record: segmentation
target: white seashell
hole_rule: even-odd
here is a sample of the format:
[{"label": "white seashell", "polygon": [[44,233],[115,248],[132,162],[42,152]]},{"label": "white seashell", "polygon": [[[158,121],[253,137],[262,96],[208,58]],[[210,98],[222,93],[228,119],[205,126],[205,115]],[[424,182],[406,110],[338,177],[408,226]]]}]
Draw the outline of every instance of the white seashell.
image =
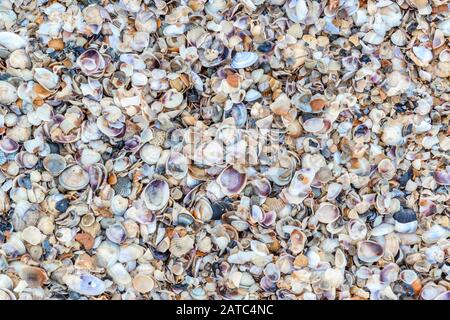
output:
[{"label": "white seashell", "polygon": [[358,219],[353,219],[348,222],[347,228],[348,226],[348,233],[351,239],[354,240],[361,240],[365,238],[367,234],[367,229],[366,225],[362,220]]},{"label": "white seashell", "polygon": [[370,234],[375,237],[382,236],[383,236],[390,233],[394,231],[394,225],[386,223],[382,223],[371,230]]},{"label": "white seashell", "polygon": [[169,25],[164,28],[163,33],[166,36],[178,36],[184,34],[186,30],[186,26],[183,24],[171,24],[173,25]]},{"label": "white seashell", "polygon": [[125,263],[139,259],[144,253],[144,248],[136,244],[132,244],[128,245],[125,245],[121,246],[119,252],[118,257],[118,261],[122,263]]},{"label": "white seashell", "polygon": [[312,133],[317,133],[321,131],[325,128],[325,123],[323,119],[319,118],[312,118],[307,120],[303,123],[303,127],[305,131]]},{"label": "white seashell", "polygon": [[86,273],[86,274],[77,275],[73,275],[67,274],[63,276],[63,280],[65,284],[69,287],[69,289],[83,295],[92,296],[100,295],[106,290],[106,286],[104,282],[100,279],[92,275]]},{"label": "white seashell", "polygon": [[430,63],[433,58],[433,56],[432,51],[427,48],[423,46],[416,46],[412,48],[412,50],[415,56],[420,60],[421,64],[420,66],[426,66]]},{"label": "white seashell", "polygon": [[88,185],[89,181],[89,175],[81,166],[77,165],[72,165],[63,171],[59,177],[59,181],[62,187],[66,189],[75,191],[80,190],[84,188]]},{"label": "white seashell", "polygon": [[134,289],[141,293],[147,293],[151,291],[154,287],[155,284],[153,279],[148,275],[140,274],[139,274],[134,277],[132,282]]},{"label": "white seashell", "polygon": [[384,252],[383,247],[379,244],[377,242],[364,240],[365,241],[360,241],[357,246],[357,252],[358,258],[362,261],[370,263],[376,262],[377,261],[383,256]]},{"label": "white seashell", "polygon": [[59,78],[56,74],[49,70],[45,68],[37,68],[35,69],[34,70],[34,80],[38,82],[40,84],[45,88],[49,90],[53,90],[54,89],[58,86],[59,82]]},{"label": "white seashell", "polygon": [[167,182],[163,180],[154,179],[145,187],[142,193],[143,195],[144,201],[148,209],[153,211],[157,211],[163,209],[167,204],[169,200],[169,186]]},{"label": "white seashell", "polygon": [[232,57],[231,66],[233,68],[240,69],[248,67],[252,65],[258,61],[258,56],[256,53],[252,52],[237,52],[233,58]]},{"label": "white seashell", "polygon": [[446,37],[449,37],[450,35],[450,18],[446,18],[448,19],[443,20],[437,24],[438,29],[442,31]]},{"label": "white seashell", "polygon": [[308,14],[308,8],[305,0],[296,0],[295,12],[298,20],[301,21],[305,20],[307,18]]},{"label": "white seashell", "polygon": [[98,266],[106,268],[111,266],[117,262],[119,254],[119,246],[116,244],[110,241],[103,241],[99,246],[96,251],[96,259]]},{"label": "white seashell", "polygon": [[145,86],[148,82],[148,78],[142,73],[136,72],[135,74],[134,72],[131,78],[132,82],[133,85],[138,87]]},{"label": "white seashell", "polygon": [[262,94],[258,91],[254,89],[251,89],[247,91],[244,99],[248,102],[252,102],[257,100],[261,98],[262,96]]},{"label": "white seashell", "polygon": [[450,236],[450,232],[448,228],[438,225],[433,225],[432,227],[425,232],[422,236],[422,241],[427,244],[432,244],[437,242],[441,239],[444,239]]},{"label": "white seashell", "polygon": [[0,32],[0,47],[3,47],[12,52],[13,51],[24,48],[26,47],[28,43],[27,42],[24,38],[17,34],[10,32],[9,32],[3,31],[5,32]]},{"label": "white seashell", "polygon": [[42,235],[39,229],[33,226],[29,226],[22,231],[22,239],[32,245],[38,245],[43,239]]},{"label": "white seashell", "polygon": [[364,41],[370,44],[377,45],[381,44],[383,42],[384,38],[384,36],[380,35],[374,31],[370,31],[364,35],[363,40]]},{"label": "white seashell", "polygon": [[5,81],[0,81],[0,104],[11,104],[15,102],[18,99],[17,90],[14,86],[9,83]]},{"label": "white seashell", "polygon": [[123,197],[120,195],[115,195],[111,200],[111,204],[110,209],[111,207],[111,212],[116,215],[123,215],[126,211],[128,208],[128,199]]},{"label": "white seashell", "polygon": [[122,286],[127,287],[131,286],[132,280],[131,276],[125,268],[121,263],[116,263],[107,269],[108,276],[109,274],[115,283]]},{"label": "white seashell", "polygon": [[176,257],[181,257],[183,256],[191,250],[194,246],[195,241],[194,240],[192,236],[187,235],[185,236],[180,238],[172,239],[170,242],[170,246],[169,250],[172,255]]},{"label": "white seashell", "polygon": [[31,64],[30,58],[29,57],[27,53],[22,49],[18,49],[20,50],[16,50],[11,53],[8,60],[9,64],[12,68],[22,69],[26,69],[30,68]]},{"label": "white seashell", "polygon": [[162,148],[158,146],[157,146],[147,143],[141,148],[139,153],[142,160],[146,163],[152,165],[152,164],[156,164],[160,158],[161,152],[162,152]]},{"label": "white seashell", "polygon": [[81,155],[81,163],[85,166],[89,166],[94,164],[100,161],[101,159],[101,155],[96,151],[89,149],[83,149]]},{"label": "white seashell", "polygon": [[401,47],[406,45],[407,43],[407,39],[406,35],[404,31],[400,29],[398,29],[392,34],[391,39],[392,43],[396,45]]},{"label": "white seashell", "polygon": [[328,224],[333,222],[337,220],[340,216],[340,212],[338,207],[330,203],[321,203],[315,214],[319,222]]}]

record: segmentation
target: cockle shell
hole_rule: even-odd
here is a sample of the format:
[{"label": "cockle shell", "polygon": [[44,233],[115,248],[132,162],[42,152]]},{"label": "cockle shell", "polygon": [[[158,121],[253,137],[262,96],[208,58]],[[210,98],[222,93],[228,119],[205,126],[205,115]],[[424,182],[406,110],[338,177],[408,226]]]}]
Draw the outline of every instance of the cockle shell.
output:
[{"label": "cockle shell", "polygon": [[50,91],[56,89],[56,88],[59,83],[59,79],[58,75],[57,75],[51,71],[45,68],[37,68],[35,69],[34,70],[34,77],[35,81],[36,81],[46,89]]},{"label": "cockle shell", "polygon": [[235,169],[231,165],[222,171],[216,180],[221,188],[222,192],[226,195],[238,194],[245,186],[247,182],[247,173],[242,173]]},{"label": "cockle shell", "polygon": [[326,223],[326,224],[331,223],[337,220],[340,216],[339,208],[334,205],[330,203],[321,203],[321,204],[317,210],[316,209],[315,215],[317,218],[319,222]]},{"label": "cockle shell", "polygon": [[64,283],[72,290],[80,294],[88,296],[96,296],[102,294],[106,290],[106,286],[104,282],[100,279],[94,276],[89,274],[85,274],[77,275],[65,274],[63,278]]},{"label": "cockle shell", "polygon": [[5,81],[0,81],[0,104],[9,104],[13,103],[18,99],[17,90],[14,86],[9,83]]},{"label": "cockle shell", "polygon": [[75,191],[80,190],[86,187],[89,183],[89,175],[81,166],[77,165],[72,165],[64,170],[59,176],[58,180],[61,185],[66,189]]},{"label": "cockle shell", "polygon": [[20,49],[25,48],[27,45],[27,41],[21,36],[15,33],[11,32],[3,31],[4,32],[0,32],[0,47],[4,47],[5,48],[11,52]]},{"label": "cockle shell", "polygon": [[384,251],[382,246],[376,242],[367,240],[363,240],[365,241],[360,241],[357,246],[357,250],[358,258],[363,261],[365,262],[372,263],[378,261],[383,255]]},{"label": "cockle shell", "polygon": [[167,182],[163,180],[155,179],[148,183],[148,185],[144,188],[143,193],[143,199],[148,209],[156,211],[163,209],[167,204],[169,200],[169,186]]},{"label": "cockle shell", "polygon": [[240,69],[246,68],[252,65],[258,61],[258,56],[256,53],[252,52],[237,52],[232,59],[231,63],[231,67],[233,68]]}]

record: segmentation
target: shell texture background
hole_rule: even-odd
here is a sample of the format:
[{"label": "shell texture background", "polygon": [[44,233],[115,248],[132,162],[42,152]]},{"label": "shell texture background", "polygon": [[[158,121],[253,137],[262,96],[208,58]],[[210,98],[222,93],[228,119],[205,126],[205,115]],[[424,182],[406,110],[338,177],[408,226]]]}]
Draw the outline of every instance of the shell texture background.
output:
[{"label": "shell texture background", "polygon": [[450,296],[450,216],[449,212],[450,158],[449,116],[450,110],[450,10],[446,0],[173,0],[79,0],[1,0],[0,5],[0,299],[179,300],[227,299],[304,300],[447,300]]}]

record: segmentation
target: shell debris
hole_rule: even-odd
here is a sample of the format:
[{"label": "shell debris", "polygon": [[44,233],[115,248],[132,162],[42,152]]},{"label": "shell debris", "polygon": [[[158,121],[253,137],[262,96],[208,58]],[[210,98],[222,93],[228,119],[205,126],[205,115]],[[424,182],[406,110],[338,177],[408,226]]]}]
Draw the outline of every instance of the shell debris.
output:
[{"label": "shell debris", "polygon": [[449,136],[450,78],[450,17],[445,0],[342,1],[272,0],[207,0],[173,1],[123,0],[69,1],[5,0],[0,2],[0,299],[77,299],[130,300],[153,299],[199,300],[204,299],[448,300],[450,296],[450,140]]}]

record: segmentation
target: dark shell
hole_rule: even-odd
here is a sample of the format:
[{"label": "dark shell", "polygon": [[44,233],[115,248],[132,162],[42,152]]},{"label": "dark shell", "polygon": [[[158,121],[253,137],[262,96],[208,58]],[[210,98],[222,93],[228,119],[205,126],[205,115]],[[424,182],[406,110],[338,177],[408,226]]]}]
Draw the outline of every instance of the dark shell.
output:
[{"label": "dark shell", "polygon": [[402,209],[394,214],[393,217],[397,222],[403,223],[407,223],[412,222],[417,220],[416,214],[413,209],[407,208],[402,208]]},{"label": "dark shell", "polygon": [[123,196],[121,197],[126,197],[130,196],[132,189],[132,184],[131,180],[127,177],[120,177],[117,179],[117,183],[113,186],[114,191],[115,189],[116,194]]}]

